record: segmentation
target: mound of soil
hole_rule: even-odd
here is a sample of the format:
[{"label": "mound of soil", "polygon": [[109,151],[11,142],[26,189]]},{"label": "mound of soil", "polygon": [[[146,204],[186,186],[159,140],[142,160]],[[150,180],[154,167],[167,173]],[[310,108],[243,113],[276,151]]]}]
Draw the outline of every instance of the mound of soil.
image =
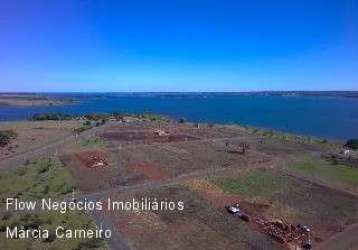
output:
[{"label": "mound of soil", "polygon": [[106,159],[106,155],[104,152],[100,151],[82,151],[84,152],[77,153],[76,152],[75,157],[80,161],[82,165],[88,168],[100,168],[108,166],[108,163]]}]

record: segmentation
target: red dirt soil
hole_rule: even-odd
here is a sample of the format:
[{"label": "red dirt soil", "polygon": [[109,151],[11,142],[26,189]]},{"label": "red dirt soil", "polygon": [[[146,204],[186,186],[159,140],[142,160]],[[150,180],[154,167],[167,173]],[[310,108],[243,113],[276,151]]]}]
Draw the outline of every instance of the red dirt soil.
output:
[{"label": "red dirt soil", "polygon": [[157,182],[159,182],[168,179],[169,176],[168,175],[164,170],[157,168],[154,166],[150,164],[146,163],[137,163],[130,166],[129,169],[137,173],[139,173],[143,175],[150,180]]},{"label": "red dirt soil", "polygon": [[87,167],[88,168],[97,168],[96,165],[96,164],[101,163],[104,165],[101,167],[105,167],[108,166],[108,163],[106,159],[106,153],[102,151],[84,151],[74,154],[75,158],[79,160],[83,166]]}]

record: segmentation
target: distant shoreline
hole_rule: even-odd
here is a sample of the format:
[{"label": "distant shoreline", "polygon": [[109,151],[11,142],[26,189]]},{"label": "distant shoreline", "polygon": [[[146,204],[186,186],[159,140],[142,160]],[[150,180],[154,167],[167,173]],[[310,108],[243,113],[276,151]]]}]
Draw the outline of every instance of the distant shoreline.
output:
[{"label": "distant shoreline", "polygon": [[59,106],[77,103],[81,99],[90,96],[100,98],[104,96],[109,97],[129,96],[144,97],[174,97],[197,96],[201,96],[205,98],[213,96],[260,96],[293,97],[331,97],[354,98],[358,98],[358,91],[245,91],[240,92],[0,92],[0,107],[8,106],[11,107],[40,107]]},{"label": "distant shoreline", "polygon": [[[193,93],[156,92],[152,93],[98,93],[94,94],[86,93],[60,93],[12,94],[12,98],[17,95],[21,99],[34,95],[37,99],[37,106],[33,102],[24,106],[0,106],[0,121],[17,121],[29,119],[36,113],[63,113],[73,115],[82,115],[90,113],[110,113],[114,112],[127,113],[155,113],[178,119],[183,118],[189,121],[226,124],[235,123],[246,124],[251,126],[267,128],[293,133],[333,139],[346,139],[358,137],[357,136],[358,92],[278,92],[222,93],[217,92],[203,93],[199,92]],[[61,100],[55,104],[50,104],[52,100]],[[0,94],[0,100],[6,95]]]},{"label": "distant shoreline", "polygon": [[19,93],[15,94],[11,94],[5,93],[7,94],[0,94],[0,106],[7,106],[24,107],[28,107],[49,106],[53,106],[64,105],[71,102],[73,101],[65,100],[49,96],[42,95],[28,94]]}]

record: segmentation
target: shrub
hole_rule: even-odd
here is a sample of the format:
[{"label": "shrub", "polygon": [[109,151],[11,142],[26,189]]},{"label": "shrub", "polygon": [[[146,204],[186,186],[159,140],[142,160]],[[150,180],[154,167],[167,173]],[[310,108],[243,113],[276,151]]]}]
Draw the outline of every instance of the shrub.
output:
[{"label": "shrub", "polygon": [[273,130],[267,130],[269,131],[264,131],[263,134],[263,136],[268,136],[269,137],[273,136],[274,133]]},{"label": "shrub", "polygon": [[11,130],[3,130],[1,131],[0,132],[0,147],[6,146],[9,142],[17,137],[17,133],[15,131]]},{"label": "shrub", "polygon": [[351,139],[347,141],[345,145],[347,147],[353,149],[358,149],[358,139]]},{"label": "shrub", "polygon": [[112,115],[110,116],[112,116],[116,119],[123,119],[124,115],[123,113],[118,112],[114,112],[110,114]]},{"label": "shrub", "polygon": [[145,119],[152,121],[166,121],[169,120],[165,117],[161,115],[154,114],[147,112],[144,113],[137,116],[140,118]]},{"label": "shrub", "polygon": [[53,120],[69,120],[73,118],[73,116],[59,112],[55,113],[38,113],[33,115],[30,120],[35,121]]},{"label": "shrub", "polygon": [[36,170],[38,174],[42,174],[43,173],[48,172],[51,166],[51,160],[47,161],[39,161],[36,166]]},{"label": "shrub", "polygon": [[91,126],[85,126],[81,125],[83,126],[76,128],[73,129],[73,131],[75,134],[79,134],[89,129],[91,129]]},{"label": "shrub", "polygon": [[185,118],[180,118],[178,122],[181,123],[185,123],[186,122]]},{"label": "shrub", "polygon": [[105,121],[107,120],[103,119],[100,121],[96,121],[95,126],[98,127],[105,124],[107,122]]},{"label": "shrub", "polygon": [[90,126],[91,124],[91,122],[89,121],[85,121],[83,124],[83,126]]},{"label": "shrub", "polygon": [[108,119],[110,115],[105,113],[93,113],[85,115],[85,118],[89,120],[99,121],[102,120]]},{"label": "shrub", "polygon": [[49,235],[47,236],[49,237],[44,239],[45,242],[49,242],[49,243],[54,241],[55,239],[56,241],[57,236],[56,238],[56,234],[55,231],[50,231]]}]

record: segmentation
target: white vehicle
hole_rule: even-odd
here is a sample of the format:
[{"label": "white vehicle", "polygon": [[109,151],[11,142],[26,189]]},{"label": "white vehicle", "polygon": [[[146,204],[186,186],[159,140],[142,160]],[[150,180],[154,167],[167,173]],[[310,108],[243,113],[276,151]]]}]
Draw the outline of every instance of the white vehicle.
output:
[{"label": "white vehicle", "polygon": [[238,204],[226,206],[226,208],[228,212],[237,216],[243,220],[247,222],[250,220],[250,217],[241,210],[239,204],[237,203]]},{"label": "white vehicle", "polygon": [[238,204],[235,206],[227,206],[228,213],[229,212],[233,214],[239,213],[240,212],[240,208],[239,208]]}]

